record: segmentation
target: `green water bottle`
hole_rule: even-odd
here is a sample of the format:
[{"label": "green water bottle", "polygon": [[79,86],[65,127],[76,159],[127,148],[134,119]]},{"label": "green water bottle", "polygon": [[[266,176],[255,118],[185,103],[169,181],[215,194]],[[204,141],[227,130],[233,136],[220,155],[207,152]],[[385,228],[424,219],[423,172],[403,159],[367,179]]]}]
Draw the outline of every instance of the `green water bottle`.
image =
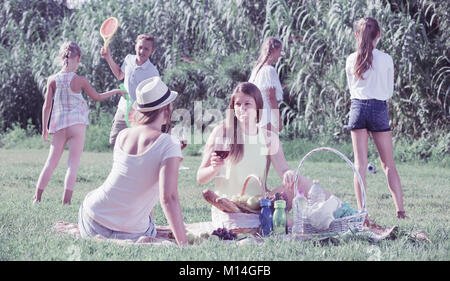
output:
[{"label": "green water bottle", "polygon": [[286,205],[286,201],[284,200],[276,200],[274,203],[275,210],[273,214],[273,233],[276,235],[282,234],[286,234],[286,221],[287,223],[286,216],[286,210],[285,212]]}]

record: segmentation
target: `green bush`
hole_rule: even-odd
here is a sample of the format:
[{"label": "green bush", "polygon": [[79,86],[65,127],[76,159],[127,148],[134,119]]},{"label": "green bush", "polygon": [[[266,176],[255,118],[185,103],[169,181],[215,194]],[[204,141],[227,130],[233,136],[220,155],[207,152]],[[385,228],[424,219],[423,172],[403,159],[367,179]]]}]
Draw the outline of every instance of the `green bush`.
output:
[{"label": "green bush", "polygon": [[40,90],[34,79],[33,70],[30,66],[29,61],[23,60],[23,53],[18,49],[12,52],[8,52],[0,47],[0,53],[2,57],[0,76],[0,131],[4,131],[9,128],[14,124],[18,124],[23,127],[27,126],[28,119],[36,126],[41,123],[41,112],[43,100]]},{"label": "green bush", "polygon": [[0,148],[4,148],[8,149],[13,148],[18,148],[29,149],[33,148],[38,149],[49,148],[49,143],[44,143],[40,134],[36,134],[36,129],[32,123],[31,119],[29,119],[26,127],[22,128],[21,124],[17,123],[12,124],[10,128],[3,134],[0,134]]},{"label": "green bush", "polygon": [[[86,151],[104,152],[111,151],[109,143],[109,136],[113,118],[113,114],[98,107],[98,111],[91,111],[89,116],[90,124],[86,129],[86,135],[84,149]],[[23,128],[18,123],[14,123],[11,128],[6,131],[5,133],[0,135],[0,148],[4,148],[9,149],[13,148],[34,149],[48,149],[51,145],[43,141],[41,135],[29,119],[27,127]],[[66,149],[69,148],[67,144]],[[50,135],[51,140],[52,135]]]},{"label": "green bush", "polygon": [[450,164],[450,132],[445,134],[436,134],[429,136],[424,136],[417,140],[399,140],[395,145],[394,149],[399,160],[405,162],[419,161],[423,160],[426,161],[430,161],[440,163],[445,166],[449,166],[447,165]]},{"label": "green bush", "polygon": [[97,111],[91,111],[90,115],[90,125],[87,127],[86,132],[85,144],[84,149],[87,151],[103,152],[112,150],[109,143],[109,137],[113,119],[114,115],[107,111],[100,109],[100,106],[97,106]]},{"label": "green bush", "polygon": [[2,144],[5,148],[9,148],[13,147],[28,137],[29,137],[29,133],[25,129],[21,128],[19,124],[15,123],[16,124],[13,124],[11,129],[9,129],[1,140]]},{"label": "green bush", "polygon": [[[434,163],[443,167],[450,167],[450,133],[442,135],[429,137],[432,141],[424,137],[418,140],[398,139],[394,139],[394,156],[396,162]],[[87,127],[84,151],[107,152],[112,150],[109,145],[109,136],[113,114],[107,111],[102,110],[99,105],[98,110],[90,112],[90,125]],[[26,128],[22,128],[19,124],[13,124],[11,129],[0,135],[0,148],[9,149],[19,148],[24,149],[49,149],[49,143],[43,142],[41,135],[36,133],[36,130],[30,119]],[[339,151],[353,161],[353,150],[351,142],[346,142],[336,143],[323,140],[315,141],[299,138],[293,140],[282,137],[282,143],[285,156],[287,160],[291,160],[299,162],[307,153],[316,148],[325,146],[333,148]],[[342,161],[338,156],[333,153],[327,152],[317,152],[307,161],[318,162],[338,162]],[[188,156],[201,156],[204,144],[197,144],[189,143],[183,151],[183,155]],[[374,143],[371,139],[369,142],[368,161],[379,165],[379,159],[378,152]]]},{"label": "green bush", "polygon": [[46,83],[46,78],[49,74],[47,69],[54,57],[48,55],[48,48],[52,46],[51,42],[58,37],[58,27],[62,24],[64,17],[70,14],[70,10],[59,1],[50,0],[46,1],[10,1],[2,0],[0,12],[0,43],[0,55],[2,59],[0,63],[0,131],[4,132],[7,128],[12,128],[12,124],[18,123],[22,128],[26,127],[30,119],[36,129],[40,129],[41,115],[41,110],[43,102],[43,95]]}]

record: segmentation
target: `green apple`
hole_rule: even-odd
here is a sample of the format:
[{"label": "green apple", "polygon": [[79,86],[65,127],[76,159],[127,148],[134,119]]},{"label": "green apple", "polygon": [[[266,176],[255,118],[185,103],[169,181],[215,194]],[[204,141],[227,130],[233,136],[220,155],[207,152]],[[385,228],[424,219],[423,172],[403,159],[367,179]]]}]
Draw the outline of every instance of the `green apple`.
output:
[{"label": "green apple", "polygon": [[254,210],[256,210],[260,208],[260,201],[257,196],[253,196],[249,198],[248,199],[246,203],[248,207]]},{"label": "green apple", "polygon": [[236,203],[240,202],[240,195],[234,195],[231,197],[231,201],[236,202]]},{"label": "green apple", "polygon": [[240,198],[239,202],[243,204],[246,204],[247,200],[248,202],[249,196],[247,195],[242,195]]}]

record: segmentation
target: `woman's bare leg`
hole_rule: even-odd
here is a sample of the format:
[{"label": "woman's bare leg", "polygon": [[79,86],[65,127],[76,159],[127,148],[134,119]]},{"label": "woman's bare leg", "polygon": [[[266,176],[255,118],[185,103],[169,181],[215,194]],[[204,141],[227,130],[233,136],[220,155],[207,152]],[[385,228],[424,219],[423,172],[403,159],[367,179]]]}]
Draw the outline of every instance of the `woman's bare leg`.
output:
[{"label": "woman's bare leg", "polygon": [[372,132],[372,136],[373,138],[379,153],[381,165],[387,179],[389,189],[393,197],[397,213],[405,216],[404,212],[403,197],[402,188],[400,180],[394,161],[393,150],[392,135],[390,131],[385,132]]},{"label": "woman's bare leg", "polygon": [[34,198],[34,202],[40,202],[42,194],[49,181],[54,170],[57,166],[64,150],[67,141],[66,134],[66,129],[61,129],[56,132],[53,136],[50,148],[48,157],[42,171],[41,172],[37,182],[36,187]]},{"label": "woman's bare leg", "polygon": [[[368,130],[364,129],[351,130],[352,142],[354,154],[354,164],[361,177],[363,182],[364,188],[366,187],[366,175],[368,163]],[[362,209],[362,196],[360,184],[358,178],[355,173],[354,178],[354,189],[356,196],[359,211]]]},{"label": "woman's bare leg", "polygon": [[67,133],[69,141],[69,148],[68,167],[65,178],[64,188],[64,192],[62,200],[62,204],[65,205],[65,204],[70,205],[71,199],[77,176],[80,159],[83,151],[85,139],[85,134],[86,126],[79,124],[67,128]]}]

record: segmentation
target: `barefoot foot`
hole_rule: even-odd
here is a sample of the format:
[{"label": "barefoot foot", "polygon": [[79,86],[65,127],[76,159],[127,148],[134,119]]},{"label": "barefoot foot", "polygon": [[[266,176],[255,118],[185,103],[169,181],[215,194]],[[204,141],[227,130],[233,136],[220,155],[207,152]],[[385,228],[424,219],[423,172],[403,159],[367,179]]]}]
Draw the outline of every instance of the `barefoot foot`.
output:
[{"label": "barefoot foot", "polygon": [[397,214],[397,218],[402,219],[407,219],[410,217],[406,216],[406,215],[405,211],[398,211]]}]

